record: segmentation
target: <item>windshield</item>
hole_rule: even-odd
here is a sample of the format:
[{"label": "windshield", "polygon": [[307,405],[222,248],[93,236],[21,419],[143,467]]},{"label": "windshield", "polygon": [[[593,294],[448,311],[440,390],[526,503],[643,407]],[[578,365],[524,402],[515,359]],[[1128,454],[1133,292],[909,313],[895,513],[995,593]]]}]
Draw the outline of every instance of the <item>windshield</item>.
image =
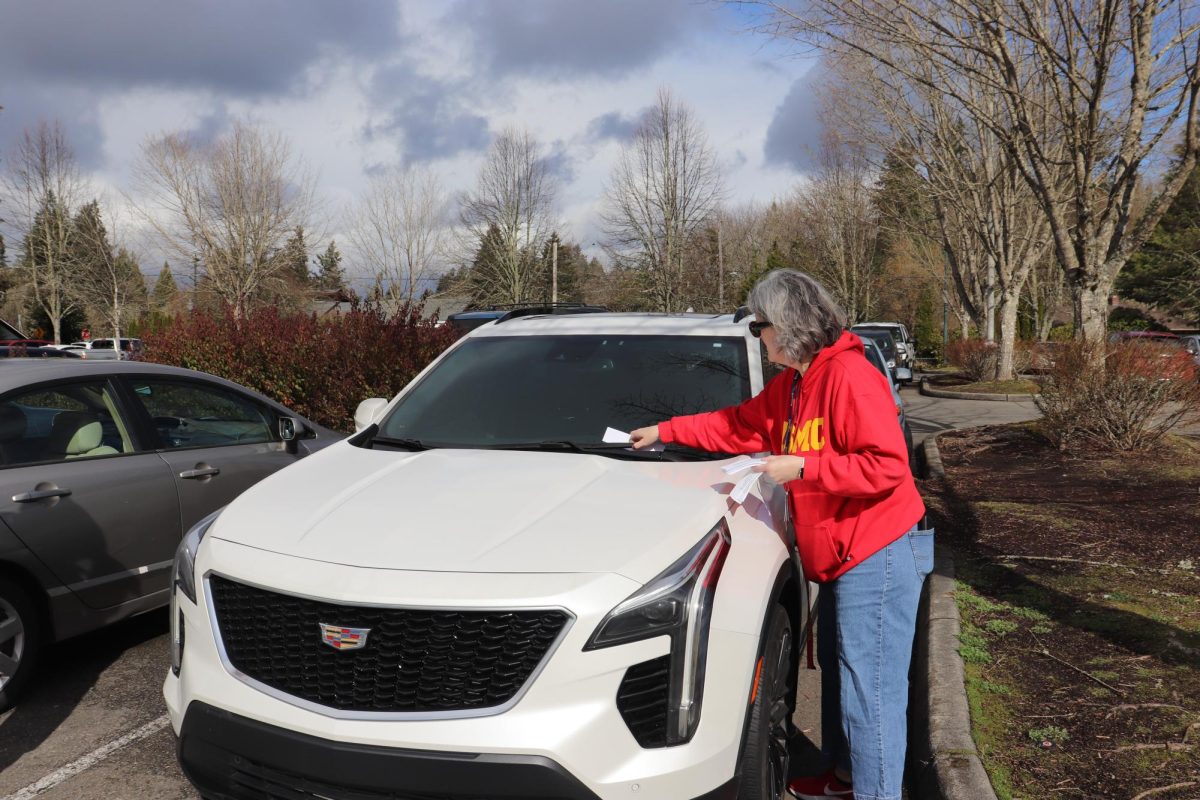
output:
[{"label": "windshield", "polygon": [[599,444],[608,426],[625,432],[675,416],[713,410],[742,402],[751,394],[745,341],[740,337],[620,335],[481,337],[464,342],[423,379],[380,424],[379,437],[416,440],[436,446],[482,447],[548,441]]},{"label": "windshield", "polygon": [[887,359],[891,360],[895,360],[895,343],[890,333],[881,331],[859,330],[851,330],[863,339],[869,338],[877,344]]},{"label": "windshield", "polygon": [[24,340],[26,337],[14,328],[1,320],[0,323],[0,340]]}]

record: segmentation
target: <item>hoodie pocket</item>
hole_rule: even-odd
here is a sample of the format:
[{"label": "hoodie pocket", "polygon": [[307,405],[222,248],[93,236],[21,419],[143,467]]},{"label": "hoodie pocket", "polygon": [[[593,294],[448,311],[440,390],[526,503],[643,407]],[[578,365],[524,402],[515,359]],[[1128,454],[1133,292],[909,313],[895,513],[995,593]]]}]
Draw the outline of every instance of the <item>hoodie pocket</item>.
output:
[{"label": "hoodie pocket", "polygon": [[844,554],[839,548],[826,525],[814,526],[797,525],[795,528],[798,548],[805,574],[810,580],[821,582],[831,579],[840,569],[844,561]]}]

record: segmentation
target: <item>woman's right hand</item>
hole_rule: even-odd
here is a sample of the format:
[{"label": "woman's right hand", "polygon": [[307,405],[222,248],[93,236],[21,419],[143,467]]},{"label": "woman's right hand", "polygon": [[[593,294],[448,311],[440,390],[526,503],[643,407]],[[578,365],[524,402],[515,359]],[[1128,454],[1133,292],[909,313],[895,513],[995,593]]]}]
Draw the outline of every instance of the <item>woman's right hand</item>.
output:
[{"label": "woman's right hand", "polygon": [[634,449],[642,449],[650,446],[659,441],[659,431],[658,424],[646,427],[637,429],[631,432],[630,439]]}]

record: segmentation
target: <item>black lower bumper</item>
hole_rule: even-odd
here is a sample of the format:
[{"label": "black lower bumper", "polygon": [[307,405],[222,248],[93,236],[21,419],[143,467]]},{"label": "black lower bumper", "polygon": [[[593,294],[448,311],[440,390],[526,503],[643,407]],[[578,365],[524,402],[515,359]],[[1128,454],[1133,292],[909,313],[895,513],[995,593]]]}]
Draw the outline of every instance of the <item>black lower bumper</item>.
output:
[{"label": "black lower bumper", "polygon": [[[493,800],[525,798],[532,800],[598,800],[597,796],[560,765],[546,757],[411,750],[337,742],[290,731],[226,712],[200,702],[190,703],[179,734],[178,755],[183,771],[206,800],[305,800],[322,797],[331,800]],[[732,781],[696,800],[733,800],[737,792]]]}]

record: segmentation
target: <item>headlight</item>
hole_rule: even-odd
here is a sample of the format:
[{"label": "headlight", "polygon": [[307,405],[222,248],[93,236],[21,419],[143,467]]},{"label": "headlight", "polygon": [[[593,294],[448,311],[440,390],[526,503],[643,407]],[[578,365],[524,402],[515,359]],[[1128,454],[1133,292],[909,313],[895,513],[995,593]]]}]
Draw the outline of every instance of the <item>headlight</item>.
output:
[{"label": "headlight", "polygon": [[717,583],[730,548],[731,539],[727,523],[722,518],[698,544],[666,570],[612,610],[600,624],[584,649],[591,650],[666,635],[671,637],[670,699],[667,726],[668,744],[681,744],[691,739],[699,720],[710,624]]},{"label": "headlight", "polygon": [[183,538],[176,551],[174,559],[172,584],[173,588],[183,592],[192,603],[196,603],[196,596],[194,572],[196,553],[201,542],[210,527],[224,509],[222,508],[208,515],[195,524]]},{"label": "headlight", "polygon": [[184,646],[184,633],[185,629],[183,611],[179,608],[178,593],[183,592],[192,603],[196,603],[195,576],[195,560],[198,548],[204,536],[224,508],[208,515],[195,524],[183,538],[175,554],[172,572],[172,582],[170,600],[171,670],[177,677],[180,673]]}]

